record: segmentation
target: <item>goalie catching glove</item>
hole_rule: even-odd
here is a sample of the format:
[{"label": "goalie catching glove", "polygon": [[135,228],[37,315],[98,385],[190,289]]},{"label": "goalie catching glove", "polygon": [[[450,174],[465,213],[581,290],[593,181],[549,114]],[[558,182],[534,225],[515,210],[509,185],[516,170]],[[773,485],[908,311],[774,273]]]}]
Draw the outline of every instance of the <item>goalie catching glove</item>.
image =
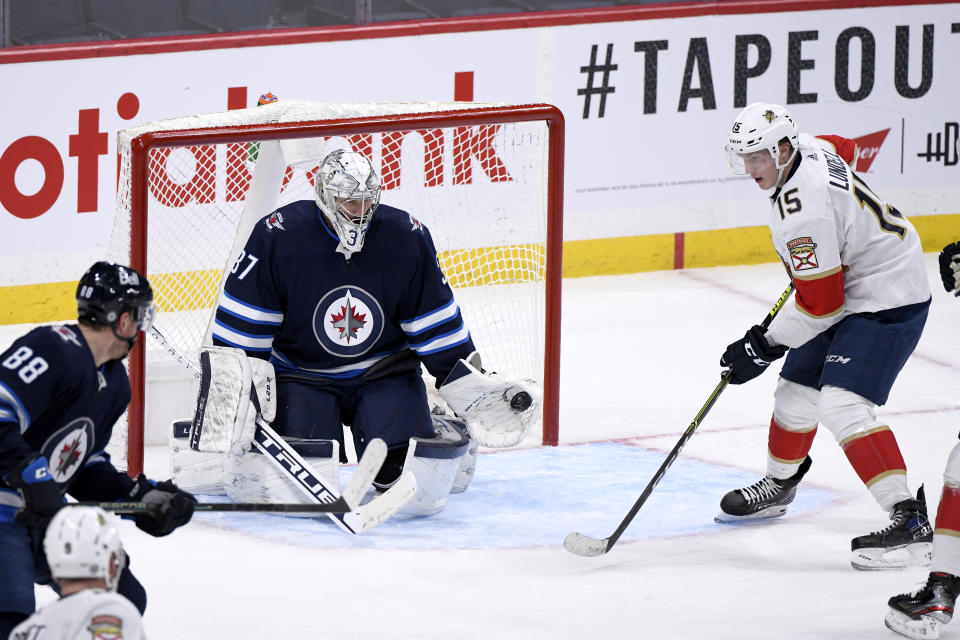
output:
[{"label": "goalie catching glove", "polygon": [[532,386],[525,382],[504,379],[494,372],[487,372],[482,368],[479,353],[474,351],[468,358],[459,360],[438,390],[440,395],[450,408],[465,421],[470,434],[480,446],[499,448],[514,446],[521,441],[538,414],[540,403],[539,396]]}]

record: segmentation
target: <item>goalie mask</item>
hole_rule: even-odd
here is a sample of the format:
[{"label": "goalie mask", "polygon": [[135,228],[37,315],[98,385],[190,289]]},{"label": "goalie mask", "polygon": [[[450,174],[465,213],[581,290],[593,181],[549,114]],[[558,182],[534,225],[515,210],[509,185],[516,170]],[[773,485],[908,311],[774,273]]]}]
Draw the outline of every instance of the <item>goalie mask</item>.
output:
[{"label": "goalie mask", "polygon": [[98,507],[86,507],[73,506],[60,509],[51,521],[44,538],[44,551],[53,577],[57,579],[89,579],[104,578],[108,590],[115,591],[122,571],[126,564],[126,555],[123,549],[118,530],[111,516]]},{"label": "goalie mask", "polygon": [[379,203],[381,185],[380,181],[369,160],[361,154],[352,151],[338,150],[326,156],[315,174],[316,201],[340,240],[338,251],[342,251],[349,258],[351,254],[359,252],[362,248],[366,232],[372,215]]},{"label": "goalie mask", "polygon": [[[773,164],[778,171],[778,185],[782,177],[783,171],[793,159],[799,147],[799,133],[796,124],[784,107],[778,105],[765,103],[753,103],[744,109],[736,118],[729,135],[726,149],[728,161],[735,174],[751,173],[747,163],[760,162],[766,163],[772,160]],[[786,138],[792,146],[792,152],[786,162],[780,163],[779,142]]]}]

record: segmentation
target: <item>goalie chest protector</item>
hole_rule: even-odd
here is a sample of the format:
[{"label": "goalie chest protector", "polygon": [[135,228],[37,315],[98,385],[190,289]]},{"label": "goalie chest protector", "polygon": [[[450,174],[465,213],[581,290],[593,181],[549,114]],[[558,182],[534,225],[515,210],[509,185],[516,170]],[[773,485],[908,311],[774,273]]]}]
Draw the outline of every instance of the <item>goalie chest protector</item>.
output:
[{"label": "goalie chest protector", "polygon": [[345,379],[360,376],[382,359],[410,347],[436,378],[443,379],[457,360],[473,351],[473,343],[439,264],[429,230],[407,212],[381,204],[371,218],[362,251],[347,258],[336,249],[340,243],[313,201],[296,201],[265,217],[256,225],[225,284],[213,334],[215,345],[240,347],[253,357],[270,358],[280,375],[285,370],[322,379]]}]

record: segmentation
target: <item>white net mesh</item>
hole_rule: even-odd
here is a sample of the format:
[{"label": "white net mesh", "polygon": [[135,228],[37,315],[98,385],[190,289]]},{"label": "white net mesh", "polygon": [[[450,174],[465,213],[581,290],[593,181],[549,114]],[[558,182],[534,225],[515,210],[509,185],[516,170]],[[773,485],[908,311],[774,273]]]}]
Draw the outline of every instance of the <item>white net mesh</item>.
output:
[{"label": "white net mesh", "polygon": [[[146,273],[154,287],[158,314],[156,324],[172,345],[195,362],[217,302],[223,274],[232,264],[256,221],[288,202],[313,198],[312,173],[326,154],[337,148],[349,148],[369,156],[382,179],[382,202],[408,211],[429,228],[437,247],[441,264],[486,367],[508,375],[542,382],[544,365],[545,289],[547,232],[548,126],[544,120],[424,127],[397,125],[395,116],[491,107],[472,103],[329,104],[283,101],[262,107],[173,119],[139,126],[119,133],[120,177],[110,259],[130,262],[135,220],[146,220]],[[251,141],[191,145],[189,135],[172,146],[152,146],[147,152],[147,206],[143,212],[134,200],[133,152],[138,136],[160,131],[198,130],[198,135],[226,127],[249,129]],[[150,340],[146,343],[148,390],[152,372],[170,356]],[[379,131],[342,125],[345,119],[383,117],[393,122]],[[110,450],[119,467],[125,464],[125,430],[118,425]],[[276,123],[311,122],[293,138]],[[333,121],[341,127],[333,136],[321,121]],[[191,406],[193,398],[163,399]]]}]

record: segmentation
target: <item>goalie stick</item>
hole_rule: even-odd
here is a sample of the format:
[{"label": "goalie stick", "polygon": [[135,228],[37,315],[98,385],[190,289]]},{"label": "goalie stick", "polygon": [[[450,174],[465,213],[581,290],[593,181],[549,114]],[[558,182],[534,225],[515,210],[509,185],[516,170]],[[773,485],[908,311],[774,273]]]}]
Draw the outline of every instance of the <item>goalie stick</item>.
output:
[{"label": "goalie stick", "polygon": [[[331,502],[324,502],[308,504],[304,503],[195,503],[194,512],[273,512],[296,513],[348,513],[360,502],[384,460],[386,455],[386,447],[382,440],[376,439],[369,444],[350,481],[340,497]],[[149,513],[158,510],[161,505],[156,503],[126,502],[87,502],[67,503],[67,506],[95,506],[117,514],[128,514]]]},{"label": "goalie stick", "polygon": [[[567,535],[563,544],[564,548],[570,552],[585,557],[594,557],[608,553],[616,543],[677,457],[682,449],[715,403],[724,389],[728,386],[732,371],[729,367],[722,373],[720,381],[648,484],[615,531],[608,538],[598,539],[574,531]],[[792,280],[759,326],[766,329],[788,299],[794,288]]]},{"label": "goalie stick", "polygon": [[[403,472],[400,477],[389,489],[366,504],[359,504],[383,463],[387,452],[385,443],[379,439],[373,439],[368,443],[343,496],[322,478],[313,473],[309,466],[291,446],[258,416],[253,443],[278,470],[285,475],[315,504],[329,504],[343,497],[351,508],[346,513],[321,509],[316,510],[327,514],[333,522],[345,531],[356,534],[382,524],[399,510],[417,491],[416,479],[411,472]],[[192,372],[195,378],[201,378],[200,368],[172,345],[156,327],[152,326],[149,333],[177,362]]]},{"label": "goalie stick", "polygon": [[[352,509],[347,501],[342,497],[333,502],[312,504],[298,503],[195,503],[194,512],[265,512],[316,513],[320,512],[329,513],[347,513]],[[65,504],[65,506],[93,506],[117,514],[129,514],[152,513],[158,510],[161,505],[157,503],[129,502],[78,502]]]}]

